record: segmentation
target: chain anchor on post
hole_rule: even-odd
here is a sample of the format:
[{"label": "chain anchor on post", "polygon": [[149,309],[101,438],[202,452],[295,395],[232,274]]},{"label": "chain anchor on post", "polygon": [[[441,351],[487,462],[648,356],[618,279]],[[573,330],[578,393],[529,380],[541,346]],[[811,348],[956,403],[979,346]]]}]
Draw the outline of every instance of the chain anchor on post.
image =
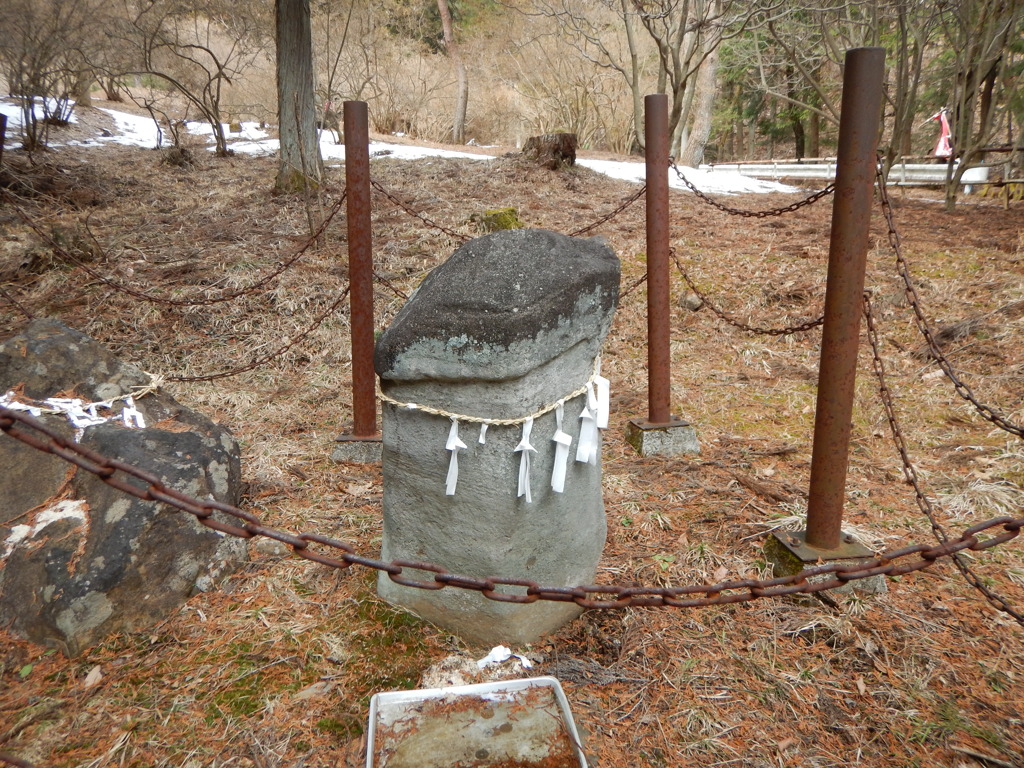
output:
[{"label": "chain anchor on post", "polygon": [[[868,559],[874,554],[842,529],[854,393],[873,190],[879,119],[881,114],[884,48],[862,48],[847,51],[839,139],[839,145],[825,302],[806,531],[778,533],[765,544],[766,554],[778,571],[802,570],[809,563]],[[883,591],[884,581],[866,586],[868,590]]]},{"label": "chain anchor on post", "polygon": [[343,107],[344,132],[346,145],[346,196],[348,204],[349,275],[351,288],[350,304],[353,419],[352,433],[338,436],[332,456],[334,460],[367,463],[381,461],[382,441],[377,428],[376,399],[376,375],[374,369],[374,316],[372,243],[369,150],[368,110],[366,102],[346,101]]},{"label": "chain anchor on post", "polygon": [[668,171],[669,163],[668,100],[664,93],[645,96],[646,214],[648,334],[648,419],[631,418],[626,429],[626,439],[640,455],[674,455],[700,452],[695,430],[690,423],[671,415],[670,334],[669,229]]}]

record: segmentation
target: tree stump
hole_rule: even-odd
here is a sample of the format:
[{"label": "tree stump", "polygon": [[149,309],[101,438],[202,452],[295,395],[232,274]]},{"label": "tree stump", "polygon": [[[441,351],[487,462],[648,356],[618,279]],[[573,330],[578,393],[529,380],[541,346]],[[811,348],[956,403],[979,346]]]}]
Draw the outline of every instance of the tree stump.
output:
[{"label": "tree stump", "polygon": [[578,142],[576,134],[568,133],[551,133],[529,138],[523,148],[524,156],[535,161],[543,167],[556,170],[564,166],[574,166],[576,159],[576,153]]}]

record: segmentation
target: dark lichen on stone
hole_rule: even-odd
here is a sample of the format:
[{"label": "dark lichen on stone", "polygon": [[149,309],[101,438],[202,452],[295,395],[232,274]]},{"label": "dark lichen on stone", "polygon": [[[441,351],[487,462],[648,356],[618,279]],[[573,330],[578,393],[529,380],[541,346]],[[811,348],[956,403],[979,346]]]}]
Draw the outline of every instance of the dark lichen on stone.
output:
[{"label": "dark lichen on stone", "polygon": [[501,231],[469,241],[430,274],[377,342],[375,368],[382,377],[405,378],[395,367],[397,358],[416,344],[434,345],[446,349],[522,352],[515,345],[534,341],[553,346],[552,355],[581,341],[578,337],[558,337],[559,322],[579,311],[581,302],[592,302],[595,317],[606,314],[617,305],[619,285],[619,260],[602,238],[574,238],[538,228]]}]

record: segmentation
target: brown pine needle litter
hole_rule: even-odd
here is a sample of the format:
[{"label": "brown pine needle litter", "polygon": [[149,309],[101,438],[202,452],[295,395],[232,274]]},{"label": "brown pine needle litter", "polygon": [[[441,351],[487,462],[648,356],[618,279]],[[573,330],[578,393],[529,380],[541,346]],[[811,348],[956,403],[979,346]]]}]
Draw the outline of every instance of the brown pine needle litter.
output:
[{"label": "brown pine needle litter", "polygon": [[[689,611],[661,609],[592,612],[522,653],[538,663],[530,673],[560,672],[591,762],[599,766],[996,766],[1024,764],[1024,628],[990,608],[946,562],[923,573],[891,580],[886,596],[779,599]],[[42,766],[359,766],[369,697],[377,691],[419,686],[424,672],[452,654],[477,659],[486,653],[375,599],[373,574],[356,569],[343,573],[291,558],[270,541],[255,541],[252,561],[215,592],[198,595],[165,622],[138,634],[115,637],[72,660],[0,633],[0,749]],[[339,216],[295,264],[257,293],[216,305],[187,307],[148,303],[112,288],[110,282],[175,299],[207,298],[253,285],[308,242],[310,219],[325,216],[343,189],[342,172],[331,168],[321,199],[273,197],[274,160],[237,157],[174,168],[150,150],[64,148],[28,163],[7,152],[2,182],[34,224],[108,281],[98,281],[47,243],[4,203],[0,286],[31,314],[57,316],[150,372],[193,377],[247,364],[305,331],[347,283],[344,216]],[[603,370],[612,380],[613,416],[603,453],[609,534],[600,580],[677,586],[768,574],[760,547],[770,530],[799,528],[806,500],[820,330],[782,338],[747,335],[702,309],[673,308],[673,410],[696,424],[703,450],[699,456],[639,459],[623,439],[624,424],[646,411],[645,298],[642,288],[624,299],[608,341]],[[246,505],[276,527],[333,535],[376,557],[380,537],[380,468],[330,461],[332,442],[350,420],[348,320],[344,309],[266,366],[216,382],[167,384],[175,397],[229,427],[243,442]],[[979,397],[1018,424],[1024,419],[1024,316],[1013,310],[1024,298],[1024,208],[968,197],[955,213],[945,214],[936,193],[892,191],[897,223],[934,328],[958,328],[943,348]],[[978,417],[924,356],[895,269],[880,215],[875,215],[868,275],[900,417],[920,474],[952,531],[1006,511],[1019,516],[1024,483],[1024,444]],[[793,324],[821,312],[832,202],[761,222],[727,216],[676,190],[672,193],[672,244],[696,284],[730,315],[764,327]],[[620,205],[636,188],[581,168],[554,173],[510,157],[489,161],[375,159],[373,180],[452,232],[475,236],[474,212],[511,205],[528,225],[572,232]],[[847,499],[846,523],[874,547],[929,541],[930,530],[904,484],[865,351],[858,380]],[[375,270],[407,295],[459,243],[374,193]],[[969,558],[982,580],[1024,608],[1024,546],[1018,540]],[[636,204],[598,229],[622,259],[624,287],[645,274],[643,206]],[[382,282],[377,290],[378,325],[383,328],[403,302]],[[790,204],[798,195],[731,197],[728,204],[752,209]],[[4,337],[24,326],[24,313],[0,295],[0,323]],[[688,292],[674,274],[673,302]]]}]

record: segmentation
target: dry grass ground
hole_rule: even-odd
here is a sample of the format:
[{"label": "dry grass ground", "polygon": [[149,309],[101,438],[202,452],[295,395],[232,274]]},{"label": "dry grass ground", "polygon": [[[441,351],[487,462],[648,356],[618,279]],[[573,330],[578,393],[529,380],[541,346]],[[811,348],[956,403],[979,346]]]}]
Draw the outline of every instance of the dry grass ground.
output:
[{"label": "dry grass ground", "polygon": [[[979,598],[948,562],[924,572],[890,581],[887,595],[816,600],[779,599],[698,610],[639,609],[590,613],[524,652],[562,679],[595,766],[1024,766],[1024,629]],[[215,592],[195,596],[178,614],[140,634],[115,637],[71,660],[0,633],[0,749],[46,766],[355,766],[371,693],[418,685],[425,670],[453,653],[479,658],[483,652],[376,600],[368,571],[336,572],[253,542],[253,560]],[[344,184],[336,168],[320,201],[271,196],[274,160],[239,157],[175,168],[150,149],[63,149],[28,161],[8,152],[3,182],[23,200],[1,206],[0,287],[26,311],[58,317],[150,371],[183,376],[213,373],[273,352],[309,325],[346,284],[345,227],[339,215],[319,243],[263,290],[226,303],[185,308],[142,301],[93,276],[164,297],[214,296],[250,285],[298,250]],[[798,526],[808,485],[819,331],[781,338],[748,335],[717,320],[707,309],[673,308],[673,408],[697,426],[702,455],[640,459],[623,440],[626,419],[646,414],[643,288],[624,298],[606,347],[605,370],[613,385],[613,424],[605,435],[604,466],[609,533],[601,580],[682,585],[766,572],[762,544],[772,528]],[[176,398],[230,427],[244,445],[245,505],[279,528],[331,534],[374,556],[380,543],[380,468],[330,461],[332,442],[350,419],[348,322],[344,311],[327,319],[306,340],[249,373],[209,382],[167,384]],[[895,191],[896,217],[928,311],[937,327],[958,325],[945,348],[976,393],[1019,424],[1024,420],[1024,210],[975,197],[947,215],[933,194]],[[875,215],[868,276],[901,418],[920,472],[951,530],[1024,506],[1024,445],[977,416],[924,354],[903,297],[880,216]],[[680,192],[672,192],[673,245],[696,281],[731,313],[766,326],[815,316],[822,307],[831,201],[763,222],[729,217]],[[516,206],[526,224],[570,232],[613,208],[635,188],[582,169],[551,173],[515,161],[383,160],[373,161],[373,178],[439,223],[474,236],[470,215],[486,207]],[[929,540],[931,529],[914,504],[889,439],[866,352],[861,354],[847,499],[847,526],[880,550]],[[375,195],[374,240],[378,271],[407,293],[458,244]],[[981,578],[1024,609],[1024,546],[1019,539],[969,559]],[[624,287],[644,274],[642,203],[599,229],[622,259]],[[377,295],[378,325],[385,326],[403,301],[381,283]],[[792,195],[729,198],[729,204],[760,209],[794,201]],[[16,332],[26,319],[9,301],[0,301],[0,333]],[[676,275],[673,300],[686,293]]]}]

